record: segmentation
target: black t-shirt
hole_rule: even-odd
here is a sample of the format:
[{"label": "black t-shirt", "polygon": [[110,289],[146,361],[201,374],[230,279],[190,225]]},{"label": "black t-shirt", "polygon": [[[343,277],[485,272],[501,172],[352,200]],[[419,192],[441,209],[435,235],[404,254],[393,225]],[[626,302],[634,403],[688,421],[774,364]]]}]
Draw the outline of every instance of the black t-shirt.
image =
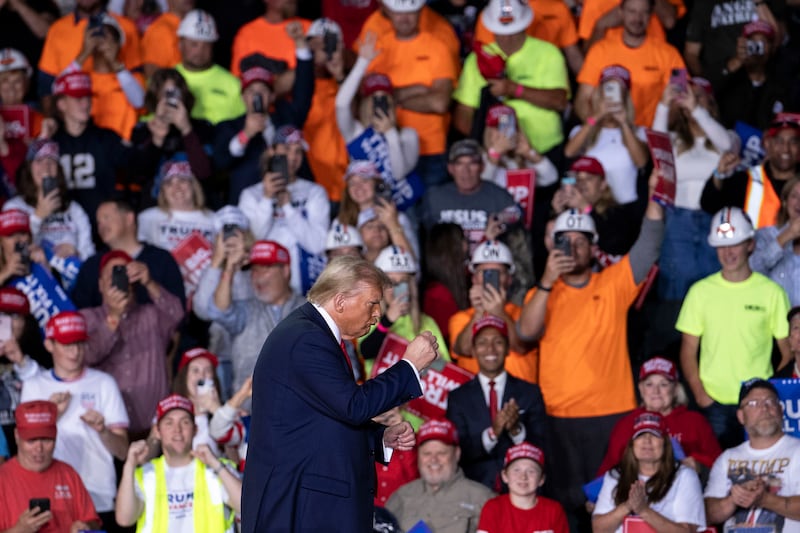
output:
[{"label": "black t-shirt", "polygon": [[[686,41],[702,44],[700,56],[704,76],[716,86],[728,59],[736,54],[736,40],[741,36],[743,27],[756,16],[756,7],[753,0],[701,0],[695,2],[690,14],[686,34]],[[786,13],[785,0],[765,0],[776,20],[782,20]]]}]

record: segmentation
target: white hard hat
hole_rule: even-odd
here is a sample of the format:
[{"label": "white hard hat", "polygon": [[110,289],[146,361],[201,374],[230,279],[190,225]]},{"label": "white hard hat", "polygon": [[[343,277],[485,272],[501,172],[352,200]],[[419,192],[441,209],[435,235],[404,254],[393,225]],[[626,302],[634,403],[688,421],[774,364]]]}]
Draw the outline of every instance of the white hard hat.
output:
[{"label": "white hard hat", "polygon": [[556,219],[553,230],[553,235],[564,232],[579,232],[591,235],[592,242],[596,243],[598,239],[596,228],[594,221],[589,214],[580,212],[576,209],[572,208],[561,213]]},{"label": "white hard hat", "polygon": [[187,13],[181,21],[177,31],[177,36],[197,41],[206,42],[216,42],[219,37],[214,19],[210,14],[198,8]]},{"label": "white hard hat", "polygon": [[754,237],[755,233],[752,222],[747,214],[740,207],[725,207],[714,215],[712,219],[708,240],[709,245],[713,247],[720,247],[736,245]]},{"label": "white hard hat", "polygon": [[414,12],[420,10],[425,4],[425,0],[382,0],[384,6],[391,11],[403,13]]},{"label": "white hard hat", "polygon": [[333,20],[328,18],[321,18],[313,21],[306,34],[306,37],[322,37],[326,33],[335,33],[340,39],[343,38],[343,33],[339,24]]},{"label": "white hard hat", "polygon": [[501,35],[511,35],[524,31],[532,23],[534,16],[533,11],[529,5],[527,0],[490,0],[489,4],[482,12],[482,20],[487,29],[494,34]]},{"label": "white hard hat", "polygon": [[417,269],[416,261],[413,256],[402,248],[394,245],[390,245],[382,250],[374,262],[375,265],[386,273],[402,273],[417,274]]},{"label": "white hard hat", "polygon": [[325,249],[327,251],[347,247],[354,246],[362,248],[364,247],[363,241],[360,234],[356,228],[352,226],[334,222],[327,233]]},{"label": "white hard hat", "polygon": [[216,212],[214,216],[214,227],[217,232],[221,232],[226,225],[234,225],[243,231],[249,229],[249,221],[246,215],[239,207],[232,205],[225,205]]},{"label": "white hard hat", "polygon": [[471,262],[469,267],[471,272],[475,272],[475,266],[479,264],[490,263],[497,263],[506,264],[509,269],[509,273],[513,273],[515,269],[515,265],[511,251],[506,245],[499,241],[493,240],[487,240],[478,245],[473,252]]},{"label": "white hard hat", "polygon": [[7,72],[15,70],[24,70],[29,78],[32,73],[32,69],[26,57],[18,50],[11,48],[5,48],[0,51],[0,72]]}]

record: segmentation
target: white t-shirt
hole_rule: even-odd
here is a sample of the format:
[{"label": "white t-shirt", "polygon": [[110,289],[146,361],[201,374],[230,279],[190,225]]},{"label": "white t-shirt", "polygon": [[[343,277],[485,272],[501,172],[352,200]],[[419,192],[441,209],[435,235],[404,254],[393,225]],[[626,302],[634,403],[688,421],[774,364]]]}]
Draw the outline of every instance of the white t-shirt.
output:
[{"label": "white t-shirt", "polygon": [[26,203],[21,196],[17,196],[7,201],[3,206],[3,210],[18,209],[26,212],[29,216],[31,231],[35,244],[41,244],[45,240],[54,247],[60,244],[68,244],[74,246],[80,258],[84,260],[95,254],[95,247],[92,238],[92,232],[90,220],[81,206],[76,202],[70,201],[67,209],[54,213],[42,220],[36,214],[35,207]]},{"label": "white t-shirt", "polygon": [[68,392],[72,395],[69,405],[57,424],[57,434],[54,458],[70,464],[80,476],[98,512],[113,511],[116,492],[116,477],[112,454],[105,447],[98,433],[79,418],[89,409],[100,412],[104,417],[106,426],[113,428],[128,428],[129,420],[117,383],[109,374],[88,367],[79,378],[73,381],[61,381],[49,370],[40,369],[29,379],[24,378],[21,401],[46,400],[55,392]]},{"label": "white t-shirt", "polygon": [[[695,471],[682,465],[678,469],[672,485],[663,499],[650,505],[651,509],[673,522],[693,524],[703,527],[706,525],[705,511],[700,481]],[[598,515],[609,513],[617,507],[614,501],[614,493],[619,480],[612,474],[613,470],[605,474],[602,486],[594,509],[593,514]],[[640,480],[647,482],[648,477],[640,476]],[[623,529],[621,525],[616,531],[621,533]]]},{"label": "white t-shirt", "polygon": [[[169,533],[194,533],[193,514],[194,489],[197,461],[192,460],[190,464],[179,467],[171,467],[164,463],[169,515],[168,521],[169,525]],[[141,501],[145,502],[145,498],[137,482],[134,485],[136,497]],[[223,501],[227,502],[229,498],[223,484],[217,479],[220,484]]]},{"label": "white t-shirt", "polygon": [[[725,450],[715,462],[711,470],[705,492],[705,497],[722,498],[728,495],[733,484],[759,478],[763,480],[771,492],[781,496],[794,496],[800,494],[800,439],[785,435],[768,449],[753,449],[748,441],[734,448]],[[753,517],[755,525],[774,525],[776,533],[800,533],[800,521],[785,518],[765,509],[756,508]],[[739,509],[725,522],[726,527],[740,523],[744,523],[750,518],[748,509]]]},{"label": "white t-shirt", "polygon": [[192,449],[196,450],[201,444],[207,444],[213,453],[218,456],[220,455],[220,451],[219,446],[209,433],[209,415],[204,413],[195,416],[195,420],[197,431],[193,439]]},{"label": "white t-shirt", "polygon": [[[605,179],[612,191],[615,200],[621,204],[629,203],[638,199],[637,182],[638,170],[624,144],[621,129],[617,128],[601,128],[595,143],[587,149],[584,155],[596,158],[602,164],[605,171]],[[637,138],[643,141],[647,139],[643,128],[639,127],[636,132]],[[570,138],[577,134],[581,127],[577,125],[570,133]]]},{"label": "white t-shirt", "polygon": [[165,211],[157,207],[153,207],[144,210],[138,216],[138,240],[164,249],[171,252],[187,237],[197,231],[208,243],[213,245],[216,234],[213,212],[205,210],[183,211]]}]

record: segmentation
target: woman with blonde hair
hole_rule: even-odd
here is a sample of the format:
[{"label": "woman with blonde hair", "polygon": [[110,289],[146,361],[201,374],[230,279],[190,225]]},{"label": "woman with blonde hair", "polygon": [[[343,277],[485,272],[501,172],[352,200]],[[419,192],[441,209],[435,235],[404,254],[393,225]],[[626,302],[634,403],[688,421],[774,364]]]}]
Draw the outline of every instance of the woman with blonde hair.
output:
[{"label": "woman with blonde hair", "polygon": [[593,157],[600,161],[605,169],[607,181],[618,204],[625,204],[637,200],[640,187],[637,180],[646,179],[640,171],[646,166],[649,160],[649,155],[645,141],[644,129],[634,125],[634,110],[630,94],[631,76],[627,69],[619,65],[612,65],[603,69],[599,83],[593,94],[591,102],[591,112],[584,124],[574,127],[564,148],[565,157],[572,158],[584,155]]}]

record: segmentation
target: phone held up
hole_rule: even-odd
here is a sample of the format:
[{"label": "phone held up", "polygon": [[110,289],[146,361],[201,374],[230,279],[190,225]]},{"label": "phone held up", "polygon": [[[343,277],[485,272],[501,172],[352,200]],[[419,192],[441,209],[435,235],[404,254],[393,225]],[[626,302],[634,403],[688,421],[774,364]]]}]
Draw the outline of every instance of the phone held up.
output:
[{"label": "phone held up", "polygon": [[572,256],[572,252],[571,243],[568,237],[565,234],[561,233],[555,236],[555,249],[559,250],[566,256]]},{"label": "phone held up", "polygon": [[373,98],[373,113],[377,115],[376,111],[380,110],[384,116],[389,116],[389,103],[387,95],[383,94],[384,95],[375,95]]},{"label": "phone held up", "polygon": [[126,265],[114,265],[112,268],[111,286],[116,288],[122,292],[127,293],[129,289],[129,278],[128,278]]},{"label": "phone held up", "polygon": [[483,271],[483,283],[484,287],[491,286],[499,292],[500,288],[500,271],[497,269],[487,269]]},{"label": "phone held up", "polygon": [[265,112],[264,103],[262,95],[257,93],[253,97],[252,101],[252,105],[253,113],[260,114],[264,114]]},{"label": "phone held up", "polygon": [[270,172],[279,174],[281,180],[283,180],[284,188],[288,183],[289,177],[288,160],[286,154],[276,154],[270,157],[268,165],[268,169]]},{"label": "phone held up", "polygon": [[687,93],[688,89],[688,74],[686,69],[676,68],[671,70],[670,85],[675,86],[678,91],[683,94]]},{"label": "phone held up", "polygon": [[32,510],[38,507],[40,513],[50,511],[50,498],[31,498],[29,501],[29,509]]}]

